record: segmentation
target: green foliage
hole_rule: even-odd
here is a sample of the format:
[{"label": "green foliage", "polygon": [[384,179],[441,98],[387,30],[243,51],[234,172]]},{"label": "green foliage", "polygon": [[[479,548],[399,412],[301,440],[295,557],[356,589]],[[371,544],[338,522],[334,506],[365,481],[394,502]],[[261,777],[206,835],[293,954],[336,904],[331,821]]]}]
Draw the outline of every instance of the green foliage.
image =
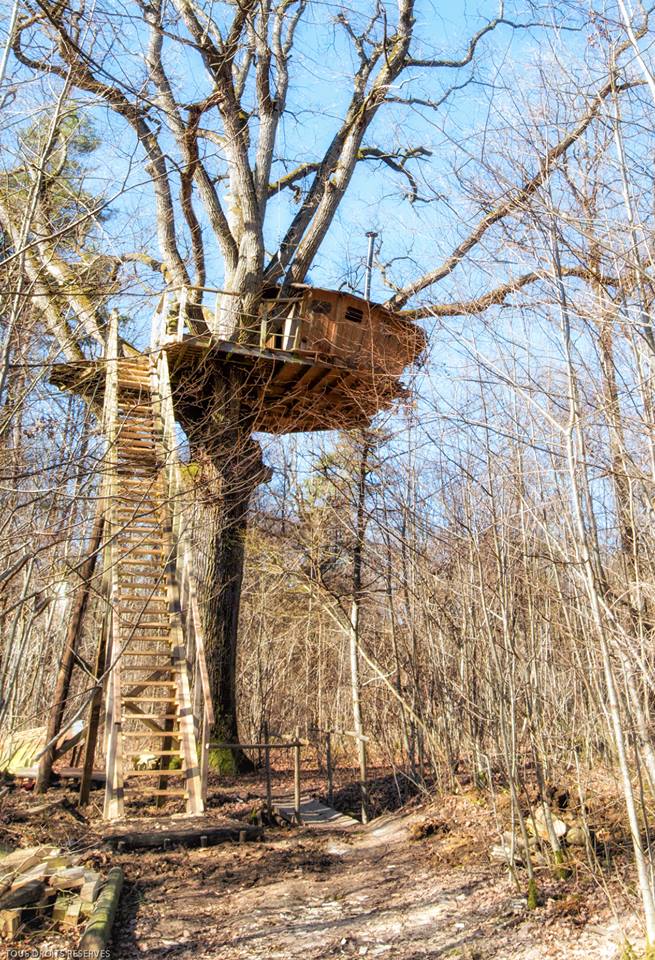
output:
[{"label": "green foliage", "polygon": [[89,211],[98,207],[98,198],[84,187],[91,169],[87,160],[102,143],[91,121],[76,108],[71,108],[63,114],[50,150],[46,153],[51,132],[50,117],[42,117],[21,132],[19,140],[21,162],[5,177],[6,204],[20,217],[23,213],[34,184],[36,171],[42,168],[43,180],[39,196],[39,213],[40,227],[56,233],[81,219],[74,229],[67,231],[64,239],[58,239],[58,247],[77,248],[89,241],[89,236],[95,224],[107,219],[107,213],[101,210],[88,217]]}]

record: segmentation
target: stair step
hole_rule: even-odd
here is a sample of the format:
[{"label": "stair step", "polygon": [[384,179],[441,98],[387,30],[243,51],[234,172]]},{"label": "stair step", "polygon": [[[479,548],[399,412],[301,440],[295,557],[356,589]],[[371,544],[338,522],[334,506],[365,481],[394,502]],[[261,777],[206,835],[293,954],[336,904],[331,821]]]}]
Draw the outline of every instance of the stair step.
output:
[{"label": "stair step", "polygon": [[[170,659],[171,655],[167,650],[157,651],[131,652],[127,650],[123,650],[123,657],[128,657],[144,659],[149,659],[157,657],[168,658]],[[131,669],[128,665],[124,665],[126,669]],[[169,664],[161,664],[161,666],[169,666]],[[158,666],[158,664],[154,664],[154,666]]]},{"label": "stair step", "polygon": [[[153,564],[156,562],[155,557],[164,557],[164,552],[160,549],[155,550],[141,545],[137,545],[129,549],[130,550],[125,555],[126,558],[131,558],[135,563],[140,556],[148,559],[138,561],[138,562],[145,563],[152,562]],[[128,562],[125,560],[121,560],[121,562]],[[160,542],[159,547],[161,548],[162,544]]]},{"label": "stair step", "polygon": [[130,681],[130,684],[135,684],[141,687],[169,687],[176,688],[178,684],[176,680],[150,680],[145,679],[137,681]]},{"label": "stair step", "polygon": [[[153,756],[161,757],[168,756],[173,756],[180,757],[180,750],[160,750],[162,751],[154,750],[148,750],[147,753]],[[147,751],[128,751],[123,753],[125,757],[140,757]],[[183,774],[183,771],[179,770],[178,769],[177,774]],[[131,775],[131,771],[128,775]]]},{"label": "stair step", "polygon": [[133,697],[125,696],[121,698],[123,703],[171,703],[174,698],[170,696],[168,697]]},{"label": "stair step", "polygon": [[[131,544],[135,548],[149,546],[162,548],[164,536],[162,526],[159,525],[153,528],[148,528],[140,529],[136,528],[132,529],[127,526],[120,530],[117,536],[117,540],[128,541],[128,546],[130,541],[138,540],[139,536],[144,539]],[[159,536],[155,536],[154,533],[159,533]]]},{"label": "stair step", "polygon": [[179,720],[179,714],[147,714],[124,714],[122,718],[126,721],[142,721],[146,720],[150,721],[161,720]]},{"label": "stair step", "polygon": [[[163,604],[167,603],[165,589],[155,592],[151,591],[146,595],[126,593],[119,587],[119,599],[126,601],[132,601],[136,600],[147,601],[148,603]],[[146,585],[140,588],[138,584],[129,584],[128,587],[132,589],[141,589],[145,590],[149,589]]]},{"label": "stair step", "polygon": [[164,628],[166,631],[164,635],[151,633],[153,634],[139,635],[136,633],[130,642],[148,643],[146,642],[155,643],[166,643],[170,644],[170,631],[168,627]]},{"label": "stair step", "polygon": [[[176,796],[187,797],[187,791],[183,789],[173,790],[163,790],[149,789],[147,790],[140,790],[138,794],[144,794],[155,796]],[[130,788],[124,788],[129,792],[130,792]]]},{"label": "stair step", "polygon": [[130,421],[125,421],[125,423],[118,428],[118,438],[119,442],[129,438],[139,441],[150,441],[154,442],[160,437],[160,433],[154,425],[150,426],[143,425],[143,426],[134,425],[129,427],[126,424]]},{"label": "stair step", "polygon": [[146,731],[121,731],[122,736],[125,738],[135,738],[144,739],[152,737],[163,738],[167,737],[172,739],[181,740],[182,738],[182,733],[171,731],[156,731],[148,730]]},{"label": "stair step", "polygon": [[131,436],[126,437],[119,433],[118,437],[119,455],[125,452],[146,450],[150,451],[154,451],[155,446],[154,437],[150,440],[141,440]]},{"label": "stair step", "polygon": [[[131,770],[126,773],[126,777],[139,776],[185,776],[185,771],[182,769],[163,769],[145,770]],[[179,752],[177,752],[173,755],[179,756]]]}]

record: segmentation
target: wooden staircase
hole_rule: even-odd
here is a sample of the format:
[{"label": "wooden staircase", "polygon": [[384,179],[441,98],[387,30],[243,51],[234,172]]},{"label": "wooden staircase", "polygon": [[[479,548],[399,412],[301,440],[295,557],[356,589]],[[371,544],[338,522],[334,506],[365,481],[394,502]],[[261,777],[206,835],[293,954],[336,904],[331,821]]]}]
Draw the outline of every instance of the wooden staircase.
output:
[{"label": "wooden staircase", "polygon": [[[104,558],[109,584],[111,619],[109,634],[105,701],[106,711],[105,735],[107,783],[104,814],[109,820],[124,817],[129,799],[153,797],[159,803],[173,797],[184,798],[187,814],[197,814],[203,811],[203,789],[189,677],[188,655],[196,657],[198,650],[190,651],[183,631],[180,596],[180,542],[175,530],[175,479],[178,462],[171,448],[176,442],[165,415],[172,410],[170,396],[162,397],[162,378],[156,359],[141,355],[118,357],[116,329],[108,346],[104,411],[105,435],[107,439],[106,470],[103,488],[108,499],[108,535]],[[148,754],[148,761],[137,767],[138,758]]]}]

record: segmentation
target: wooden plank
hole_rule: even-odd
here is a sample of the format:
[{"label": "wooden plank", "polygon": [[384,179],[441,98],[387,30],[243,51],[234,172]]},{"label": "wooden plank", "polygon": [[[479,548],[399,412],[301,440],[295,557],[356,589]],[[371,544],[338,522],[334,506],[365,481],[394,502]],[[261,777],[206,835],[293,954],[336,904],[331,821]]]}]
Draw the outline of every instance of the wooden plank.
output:
[{"label": "wooden plank", "polygon": [[146,733],[145,731],[122,731],[122,738],[135,738],[144,739],[150,737],[168,737],[172,739],[181,740],[182,738],[182,734],[172,731],[159,730],[159,731],[150,730]]},{"label": "wooden plank", "polygon": [[[135,769],[127,772],[125,776],[130,778],[136,776],[143,777],[147,776],[156,777],[170,777],[172,776],[183,777],[185,772],[181,769],[161,769],[145,770]],[[153,751],[153,755],[160,756],[179,756],[179,751],[161,751],[157,753]]]},{"label": "wooden plank", "polygon": [[[316,798],[301,798],[299,805],[300,821],[302,826],[309,827],[319,830],[353,831],[362,825],[358,821],[322,804]],[[284,819],[291,823],[295,822],[296,814],[294,799],[274,799],[273,806],[275,811]]]},{"label": "wooden plank", "polygon": [[[83,774],[83,768],[65,767],[58,767],[54,772],[54,777],[62,779],[80,779]],[[12,775],[18,779],[35,779],[37,772],[37,766],[16,769]],[[97,770],[93,770],[91,774],[91,780],[95,782],[102,783],[106,782],[106,775],[105,771]]]},{"label": "wooden plank", "polygon": [[103,834],[103,841],[115,847],[122,843],[126,849],[161,848],[168,844],[190,846],[200,846],[204,837],[208,846],[227,840],[239,840],[242,833],[246,840],[257,840],[263,835],[262,827],[235,821],[219,825],[209,824],[177,829],[173,828],[154,831],[140,830]]}]

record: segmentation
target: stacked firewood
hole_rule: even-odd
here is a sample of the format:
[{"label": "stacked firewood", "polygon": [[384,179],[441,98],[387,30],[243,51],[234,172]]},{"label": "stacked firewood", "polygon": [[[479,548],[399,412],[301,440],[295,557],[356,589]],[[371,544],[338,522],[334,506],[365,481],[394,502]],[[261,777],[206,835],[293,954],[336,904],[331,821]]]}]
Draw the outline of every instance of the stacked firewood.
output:
[{"label": "stacked firewood", "polygon": [[27,849],[19,849],[0,857],[0,938],[13,940],[22,929],[42,923],[68,931],[76,929],[91,915],[103,884],[103,879],[100,874],[79,864],[79,857],[64,852],[58,847],[40,846]]}]

